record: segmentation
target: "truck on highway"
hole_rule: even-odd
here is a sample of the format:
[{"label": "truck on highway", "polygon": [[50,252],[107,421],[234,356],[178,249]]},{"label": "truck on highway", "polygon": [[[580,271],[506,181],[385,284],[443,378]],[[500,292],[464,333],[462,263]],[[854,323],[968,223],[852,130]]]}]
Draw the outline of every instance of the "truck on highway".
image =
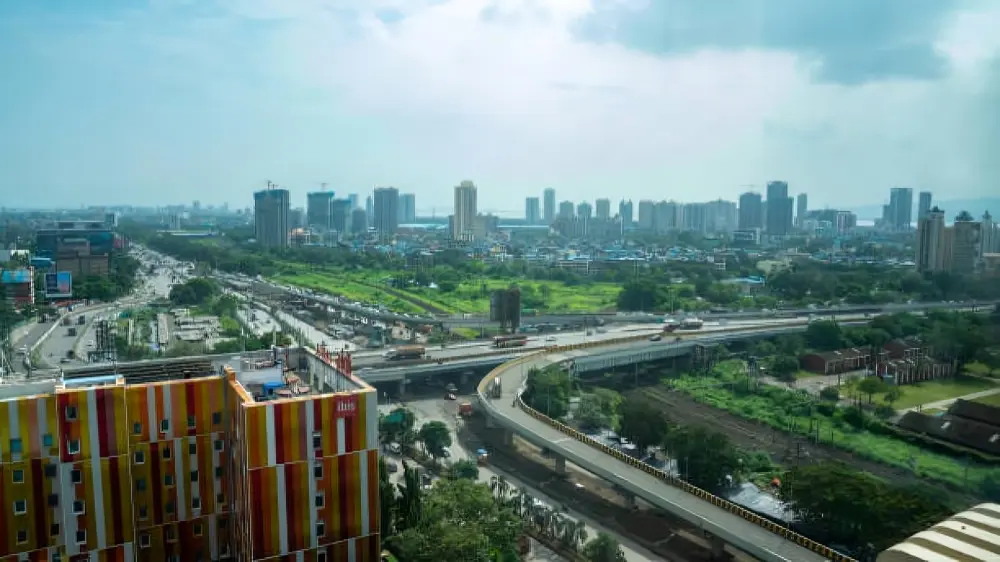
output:
[{"label": "truck on highway", "polygon": [[77,324],[80,325],[85,325],[86,323],[86,316],[85,314],[81,314],[77,319]]},{"label": "truck on highway", "polygon": [[528,340],[527,336],[520,334],[514,334],[510,335],[495,336],[494,340],[494,347],[501,348],[525,346]]},{"label": "truck on highway", "polygon": [[400,346],[389,350],[384,353],[384,358],[391,361],[394,360],[419,359],[424,357],[426,353],[426,350],[424,346],[414,345],[409,345],[407,346]]},{"label": "truck on highway", "polygon": [[690,317],[683,320],[680,324],[680,329],[685,330],[698,330],[702,328],[704,324],[702,320],[694,317]]},{"label": "truck on highway", "polygon": [[68,327],[67,329],[66,336],[71,337],[75,337],[77,334],[77,329],[74,327]]}]

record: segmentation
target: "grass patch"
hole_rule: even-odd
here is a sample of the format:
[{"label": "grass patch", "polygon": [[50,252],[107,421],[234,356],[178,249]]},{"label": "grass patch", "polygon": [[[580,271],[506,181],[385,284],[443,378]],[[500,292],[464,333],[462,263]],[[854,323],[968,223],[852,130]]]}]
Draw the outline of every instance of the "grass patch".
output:
[{"label": "grass patch", "polygon": [[1000,378],[1000,370],[994,370],[984,363],[976,361],[968,363],[964,366],[964,370],[967,374],[982,377],[995,377]]},{"label": "grass patch", "polygon": [[814,377],[819,376],[818,374],[808,371],[800,370],[794,374],[796,380],[808,379]]},{"label": "grass patch", "polygon": [[287,272],[276,275],[272,278],[277,282],[310,289],[329,294],[340,296],[353,301],[368,304],[378,303],[395,312],[416,313],[424,313],[424,309],[417,305],[388,294],[377,286],[369,285],[354,279],[350,274],[325,271],[319,272],[300,271],[293,273]]},{"label": "grass patch", "polygon": [[813,398],[803,391],[794,391],[767,385],[749,386],[739,361],[731,361],[719,365],[711,376],[684,376],[664,381],[671,386],[687,394],[699,402],[721,409],[741,417],[759,421],[777,429],[805,435],[813,428],[821,441],[855,453],[862,457],[911,471],[918,476],[949,484],[959,489],[978,489],[986,478],[1000,478],[1000,468],[961,461],[943,454],[928,451],[893,436],[857,428],[845,419],[847,410],[829,407],[826,414],[821,412]]},{"label": "grass patch", "polygon": [[523,308],[530,308],[531,300],[540,301],[541,305],[534,307],[540,312],[594,312],[614,308],[621,288],[621,284],[603,283],[593,283],[569,285],[556,281],[537,281],[517,279],[485,279],[465,281],[459,284],[454,291],[446,293],[436,289],[421,287],[411,287],[404,292],[426,300],[443,309],[464,313],[484,314],[489,312],[491,291],[506,288],[516,283],[522,290],[522,300],[526,301]]},{"label": "grass patch", "polygon": [[[959,376],[952,379],[945,379],[902,385],[899,388],[902,394],[900,398],[892,404],[893,408],[900,410],[911,408],[924,404],[955,398],[993,388],[997,388],[997,385],[987,380],[973,377]],[[879,404],[884,403],[884,394],[874,394],[873,403]],[[844,386],[852,390],[862,379],[853,379]],[[844,391],[844,396],[850,393]]]},{"label": "grass patch", "polygon": [[499,328],[487,326],[482,331],[478,328],[468,327],[460,327],[452,328],[450,331],[454,334],[465,339],[472,340],[480,339],[481,337],[490,338],[500,334]]},{"label": "grass patch", "polygon": [[1000,409],[1000,393],[999,393],[975,399],[974,402],[996,407]]}]

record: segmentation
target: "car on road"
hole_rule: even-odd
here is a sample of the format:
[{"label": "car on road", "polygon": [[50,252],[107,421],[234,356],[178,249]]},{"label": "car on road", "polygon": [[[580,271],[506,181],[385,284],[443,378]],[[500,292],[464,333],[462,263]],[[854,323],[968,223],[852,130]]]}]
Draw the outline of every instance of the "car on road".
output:
[{"label": "car on road", "polygon": [[556,336],[549,336],[545,338],[546,343],[547,342],[556,342],[557,340]]},{"label": "car on road", "polygon": [[452,401],[456,400],[457,399],[455,394],[453,393],[448,393],[446,396],[447,400]]},{"label": "car on road", "polygon": [[658,334],[655,334],[649,337],[649,341],[656,342],[660,341],[662,340],[662,336]]}]

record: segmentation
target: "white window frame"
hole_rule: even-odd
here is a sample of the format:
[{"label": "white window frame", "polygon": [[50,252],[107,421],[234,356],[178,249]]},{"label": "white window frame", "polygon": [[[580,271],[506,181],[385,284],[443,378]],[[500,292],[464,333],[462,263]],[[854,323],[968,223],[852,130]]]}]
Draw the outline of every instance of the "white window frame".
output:
[{"label": "white window frame", "polygon": [[142,533],[139,538],[140,548],[145,549],[150,548],[151,544],[151,535],[148,533]]},{"label": "white window frame", "polygon": [[28,508],[26,499],[18,499],[13,501],[13,511],[14,515],[19,516],[26,515],[28,511]]},{"label": "white window frame", "polygon": [[65,421],[74,421],[78,420],[79,414],[77,406],[69,405],[71,406],[66,406],[64,414],[65,414]]},{"label": "white window frame", "polygon": [[25,484],[25,473],[23,469],[13,469],[11,472],[12,484]]},{"label": "white window frame", "polygon": [[80,454],[81,450],[81,441],[77,439],[67,440],[67,453],[70,455],[76,455]]}]

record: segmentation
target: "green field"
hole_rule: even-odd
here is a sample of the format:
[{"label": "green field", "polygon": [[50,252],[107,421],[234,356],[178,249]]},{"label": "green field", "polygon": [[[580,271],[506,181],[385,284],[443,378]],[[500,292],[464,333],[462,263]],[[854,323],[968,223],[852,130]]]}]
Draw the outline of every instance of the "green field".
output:
[{"label": "green field", "polygon": [[1000,393],[999,393],[975,399],[974,401],[980,403],[1000,408]]},{"label": "green field", "polygon": [[819,427],[820,440],[869,459],[910,470],[920,476],[954,485],[958,488],[976,488],[985,477],[1000,478],[1000,470],[994,467],[964,463],[948,456],[924,450],[895,437],[856,428],[843,419],[844,409],[840,408],[828,417],[815,408],[815,400],[802,392],[786,390],[778,387],[760,386],[753,394],[746,391],[746,378],[739,374],[742,370],[730,362],[718,366],[714,376],[686,376],[666,381],[674,388],[686,393],[698,401],[748,419],[756,420],[779,430],[806,433],[810,427]]},{"label": "green field", "polygon": [[290,266],[272,278],[276,281],[341,296],[355,301],[367,303],[379,302],[394,311],[411,313],[430,312],[449,314],[487,314],[490,307],[490,292],[516,284],[521,288],[526,308],[531,308],[532,300],[540,304],[534,308],[540,312],[594,312],[614,308],[621,285],[610,283],[567,285],[561,282],[506,279],[487,279],[463,281],[452,292],[443,292],[436,288],[414,287],[405,289],[383,288],[378,283],[392,274],[377,271],[349,272],[325,270],[309,270],[302,266]]},{"label": "green field", "polygon": [[[953,379],[946,379],[909,384],[900,386],[901,397],[892,403],[892,407],[898,410],[903,410],[921,405],[943,400],[955,398],[993,388],[997,385],[988,380],[972,377],[959,376]],[[849,394],[851,388],[858,383],[861,379],[853,379],[844,386],[848,389],[841,393],[845,396]],[[873,394],[873,403],[879,404],[884,403],[884,394]]]}]

